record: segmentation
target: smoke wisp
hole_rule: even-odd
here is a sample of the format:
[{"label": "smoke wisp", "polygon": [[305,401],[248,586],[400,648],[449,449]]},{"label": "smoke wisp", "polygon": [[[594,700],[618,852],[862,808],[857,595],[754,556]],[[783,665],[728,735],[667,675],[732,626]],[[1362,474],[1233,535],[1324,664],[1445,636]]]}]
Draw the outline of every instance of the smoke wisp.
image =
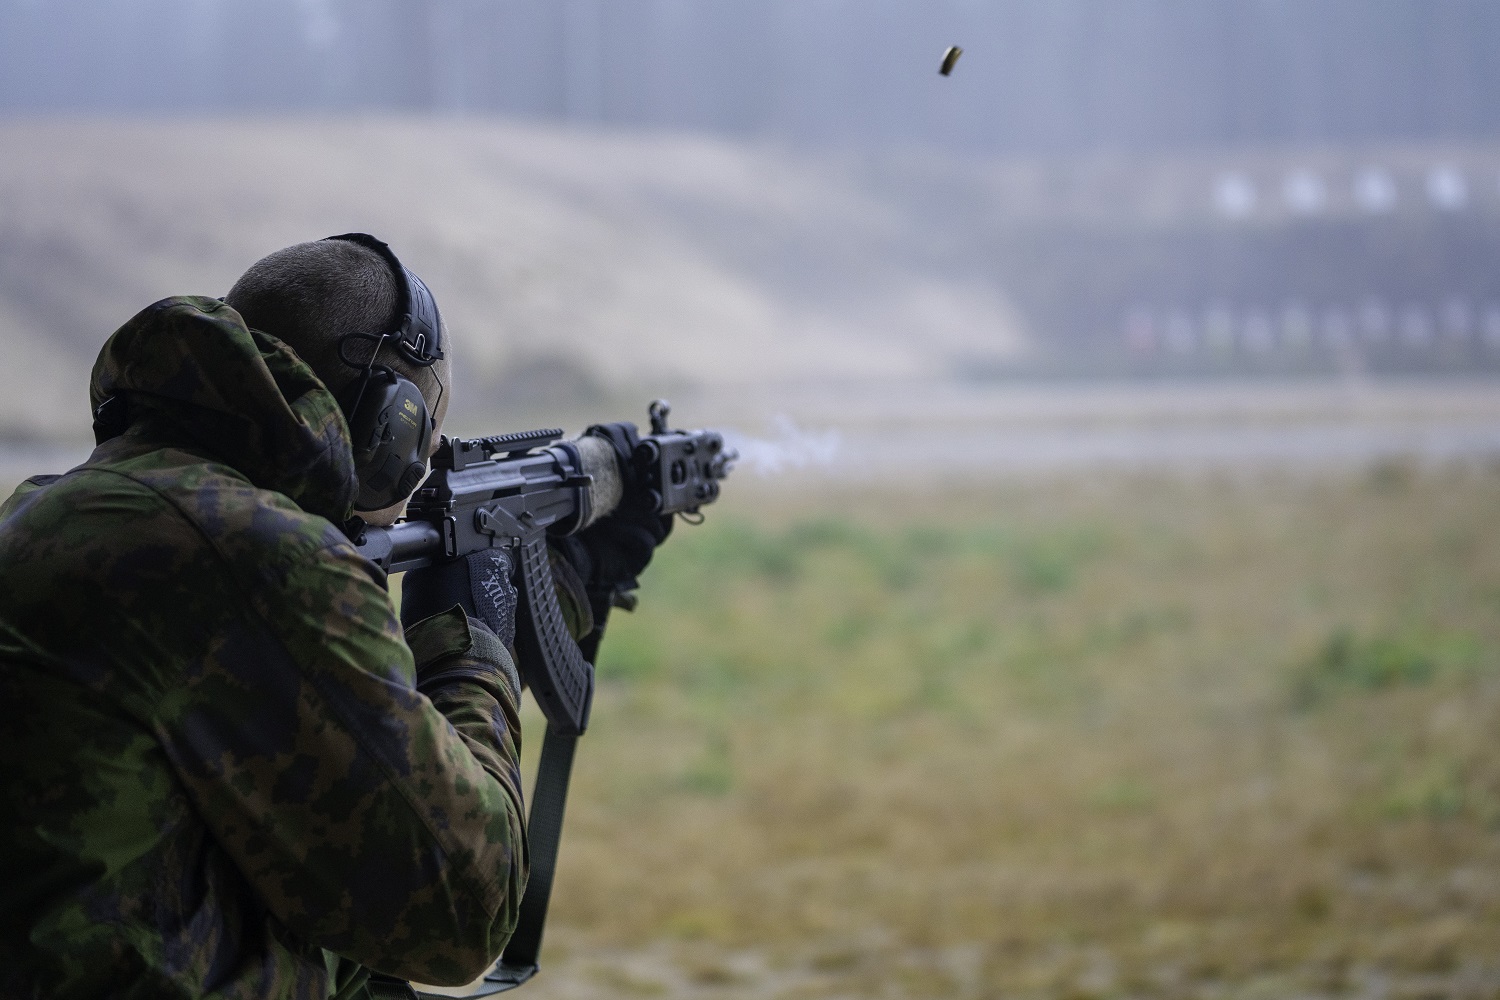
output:
[{"label": "smoke wisp", "polygon": [[772,476],[786,472],[812,468],[827,468],[835,462],[842,446],[841,436],[837,430],[812,431],[801,428],[787,416],[779,415],[772,422],[773,434],[769,437],[757,437],[734,430],[724,432],[726,444],[739,452],[738,464],[763,476]]}]

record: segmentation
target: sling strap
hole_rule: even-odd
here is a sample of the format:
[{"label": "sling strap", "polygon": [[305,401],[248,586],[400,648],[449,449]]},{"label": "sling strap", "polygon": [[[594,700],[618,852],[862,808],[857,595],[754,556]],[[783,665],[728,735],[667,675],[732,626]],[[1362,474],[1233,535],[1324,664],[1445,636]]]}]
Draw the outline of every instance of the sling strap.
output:
[{"label": "sling strap", "polygon": [[[464,998],[489,997],[521,985],[538,972],[538,960],[560,842],[567,794],[578,736],[556,733],[550,726],[544,737],[528,824],[530,867],[527,888],[521,902],[516,928],[499,961]],[[400,981],[373,976],[369,987],[372,1000],[446,1000],[453,995],[425,994]]]},{"label": "sling strap", "polygon": [[[527,888],[523,896],[514,931],[499,961],[465,997],[469,1000],[496,995],[522,985],[539,971],[538,960],[556,867],[570,777],[579,735],[556,731],[549,725],[544,737],[527,825],[530,867]],[[581,652],[588,663],[594,663],[610,612],[610,604],[603,595],[590,595],[595,629],[578,644]],[[372,977],[371,1000],[448,1000],[452,995],[425,994],[398,980],[388,980],[406,989],[408,993],[374,993],[375,979],[382,977]]]}]

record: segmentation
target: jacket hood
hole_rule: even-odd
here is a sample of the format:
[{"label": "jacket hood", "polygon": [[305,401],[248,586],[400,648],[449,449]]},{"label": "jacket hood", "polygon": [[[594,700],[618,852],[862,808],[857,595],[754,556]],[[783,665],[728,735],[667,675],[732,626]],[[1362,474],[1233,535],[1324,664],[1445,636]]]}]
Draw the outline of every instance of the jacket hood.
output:
[{"label": "jacket hood", "polygon": [[124,395],[133,424],[145,413],[165,421],[172,429],[247,477],[255,486],[283,493],[305,510],[339,523],[350,518],[358,485],[346,421],[334,398],[308,366],[284,342],[247,326],[238,312],[221,301],[205,297],[173,297],[150,305],[113,334],[103,347],[91,375],[90,396],[94,409],[110,396]]}]

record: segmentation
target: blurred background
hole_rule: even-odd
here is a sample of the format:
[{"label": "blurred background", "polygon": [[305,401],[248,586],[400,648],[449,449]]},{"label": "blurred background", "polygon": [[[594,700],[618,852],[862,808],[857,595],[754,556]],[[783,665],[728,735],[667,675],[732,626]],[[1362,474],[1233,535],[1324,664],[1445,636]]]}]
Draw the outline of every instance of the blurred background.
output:
[{"label": "blurred background", "polygon": [[[0,479],[65,468],[88,454],[87,370],[106,335],[166,294],[222,294],[251,262],[283,245],[354,229],[378,233],[434,288],[460,353],[451,430],[466,434],[644,416],[648,398],[670,396],[680,423],[727,427],[745,461],[703,529],[681,527],[644,578],[642,611],[613,623],[574,796],[543,976],[527,990],[555,996],[1495,996],[1500,990],[1500,623],[1500,101],[1500,4],[1470,0],[0,0]],[[950,78],[937,73],[948,45],[966,50]]]}]

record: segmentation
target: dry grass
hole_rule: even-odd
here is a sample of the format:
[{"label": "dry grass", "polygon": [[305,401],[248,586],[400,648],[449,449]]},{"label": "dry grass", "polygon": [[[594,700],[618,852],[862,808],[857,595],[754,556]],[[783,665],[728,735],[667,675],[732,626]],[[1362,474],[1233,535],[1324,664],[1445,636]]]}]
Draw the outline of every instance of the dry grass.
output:
[{"label": "dry grass", "polygon": [[642,610],[612,623],[591,732],[581,750],[543,977],[530,990],[550,995],[939,996],[1494,995],[1500,976],[1500,757],[1492,749],[1500,713],[1500,472],[1414,470],[1393,464],[1354,477],[1202,479],[1131,477],[972,489],[959,498],[835,496],[717,510],[703,529],[681,529],[646,576]]}]

